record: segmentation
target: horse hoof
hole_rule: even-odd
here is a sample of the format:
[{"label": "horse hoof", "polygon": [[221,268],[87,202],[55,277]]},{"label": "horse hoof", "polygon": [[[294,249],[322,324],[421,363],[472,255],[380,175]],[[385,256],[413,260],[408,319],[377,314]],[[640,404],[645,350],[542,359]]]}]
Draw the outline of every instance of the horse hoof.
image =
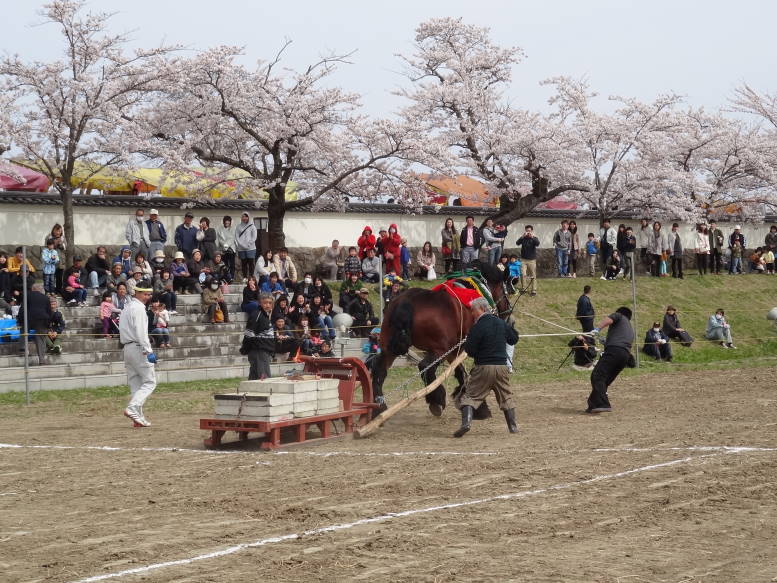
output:
[{"label": "horse hoof", "polygon": [[443,407],[438,404],[429,404],[429,410],[432,415],[436,417],[441,417],[443,413]]}]

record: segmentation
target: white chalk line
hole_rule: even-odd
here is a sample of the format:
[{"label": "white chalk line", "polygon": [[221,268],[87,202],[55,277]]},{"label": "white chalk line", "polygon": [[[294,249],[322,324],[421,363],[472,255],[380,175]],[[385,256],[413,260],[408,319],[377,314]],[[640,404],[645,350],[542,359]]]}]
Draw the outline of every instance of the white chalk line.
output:
[{"label": "white chalk line", "polygon": [[683,447],[631,447],[609,448],[597,448],[592,451],[597,452],[637,452],[680,451],[699,451],[703,452],[714,451],[735,453],[752,452],[776,452],[777,448],[744,446],[687,446]]},{"label": "white chalk line", "polygon": [[153,571],[169,567],[185,565],[204,560],[228,556],[249,549],[261,547],[271,544],[299,539],[310,536],[350,529],[363,525],[383,522],[394,519],[440,511],[479,505],[498,501],[518,499],[590,484],[606,480],[621,478],[639,473],[686,463],[695,460],[721,455],[723,451],[697,456],[691,456],[666,462],[644,466],[610,474],[606,474],[579,481],[563,483],[543,488],[505,494],[484,498],[394,513],[389,513],[348,523],[327,526],[296,533],[287,534],[236,545],[220,550],[192,557],[158,563],[107,574],[93,576],[78,580],[72,583],[91,583],[104,580]]},{"label": "white chalk line", "polygon": [[0,496],[5,496],[16,495],[19,493],[15,492],[6,492],[4,493],[0,493]]},{"label": "white chalk line", "polygon": [[[267,452],[257,452],[237,450],[207,450],[170,447],[136,447],[138,448],[111,446],[75,446],[51,444],[47,445],[33,445],[0,443],[0,449],[25,449],[85,450],[104,451],[150,452],[173,452],[192,453],[212,455],[267,455]],[[317,457],[350,456],[361,457],[390,457],[413,456],[489,456],[500,455],[500,452],[467,452],[445,451],[417,451],[395,452],[365,452],[343,451],[326,452],[274,451],[272,455],[299,455]]]}]

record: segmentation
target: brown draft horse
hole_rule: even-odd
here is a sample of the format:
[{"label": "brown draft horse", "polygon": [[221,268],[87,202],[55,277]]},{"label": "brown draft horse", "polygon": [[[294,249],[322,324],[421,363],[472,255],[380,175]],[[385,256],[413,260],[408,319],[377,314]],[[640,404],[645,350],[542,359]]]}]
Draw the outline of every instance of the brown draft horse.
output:
[{"label": "brown draft horse", "polygon": [[[418,365],[420,372],[458,343],[470,330],[473,320],[470,310],[445,290],[434,291],[420,288],[411,288],[401,294],[388,305],[381,327],[380,342],[381,351],[372,367],[373,394],[382,411],[386,408],[383,392],[383,385],[389,368],[398,356],[406,354],[412,345],[426,354]],[[472,267],[479,270],[490,290],[500,317],[506,319],[511,311],[502,272],[490,264],[474,261]],[[441,416],[446,404],[446,395],[444,387],[440,386],[425,397],[430,411],[434,416]],[[464,366],[459,364],[454,372],[458,385],[453,394],[463,389],[466,378]],[[429,385],[436,377],[437,364],[421,375],[424,383]],[[476,412],[476,418],[485,418],[491,416],[485,403],[483,409]],[[444,358],[451,363],[460,351],[454,350]]]}]

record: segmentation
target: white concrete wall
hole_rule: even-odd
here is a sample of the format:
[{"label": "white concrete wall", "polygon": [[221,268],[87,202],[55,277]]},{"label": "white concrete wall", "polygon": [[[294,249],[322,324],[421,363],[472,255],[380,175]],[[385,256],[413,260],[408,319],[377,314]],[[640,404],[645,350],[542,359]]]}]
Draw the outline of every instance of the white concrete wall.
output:
[{"label": "white concrete wall", "polygon": [[[355,245],[365,225],[370,225],[375,233],[382,227],[388,227],[390,223],[396,222],[401,235],[407,238],[410,247],[419,247],[428,239],[436,248],[440,243],[440,231],[446,218],[445,214],[402,215],[320,212],[294,212],[286,214],[285,225],[286,239],[288,247],[319,247],[328,245],[335,237],[345,246]],[[42,245],[53,224],[63,222],[61,207],[53,205],[0,204],[0,248],[9,251],[16,245]],[[76,244],[87,246],[100,244],[117,245],[125,244],[124,234],[126,223],[134,214],[134,209],[107,207],[75,207]],[[544,248],[550,247],[553,233],[559,227],[557,219],[537,218],[525,218],[510,226],[506,246],[511,248],[527,222],[533,224]],[[744,224],[743,228],[749,248],[762,245],[770,224]],[[168,230],[171,244],[175,227],[182,222],[184,211],[177,209],[160,209],[160,219]],[[228,213],[238,223],[242,211],[211,210],[207,215],[214,226],[220,224],[223,216]],[[582,241],[588,232],[598,232],[597,221],[576,220]],[[686,248],[693,247],[694,225],[682,224],[681,228]],[[727,236],[733,229],[733,224],[721,223],[720,227]],[[464,216],[454,216],[454,220],[458,229],[464,224]],[[206,213],[195,209],[195,222]],[[625,222],[635,228],[639,227],[639,221]],[[476,223],[480,222],[484,216],[476,216]],[[251,216],[267,216],[258,212]]]}]

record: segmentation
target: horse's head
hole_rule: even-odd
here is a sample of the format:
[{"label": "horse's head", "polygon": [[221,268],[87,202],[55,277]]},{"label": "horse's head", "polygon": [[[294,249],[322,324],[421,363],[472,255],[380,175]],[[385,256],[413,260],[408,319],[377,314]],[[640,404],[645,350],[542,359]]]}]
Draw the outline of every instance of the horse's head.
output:
[{"label": "horse's head", "polygon": [[502,272],[490,263],[482,262],[478,260],[472,263],[472,267],[478,269],[486,282],[491,292],[496,308],[498,316],[502,319],[507,319],[512,312]]}]

